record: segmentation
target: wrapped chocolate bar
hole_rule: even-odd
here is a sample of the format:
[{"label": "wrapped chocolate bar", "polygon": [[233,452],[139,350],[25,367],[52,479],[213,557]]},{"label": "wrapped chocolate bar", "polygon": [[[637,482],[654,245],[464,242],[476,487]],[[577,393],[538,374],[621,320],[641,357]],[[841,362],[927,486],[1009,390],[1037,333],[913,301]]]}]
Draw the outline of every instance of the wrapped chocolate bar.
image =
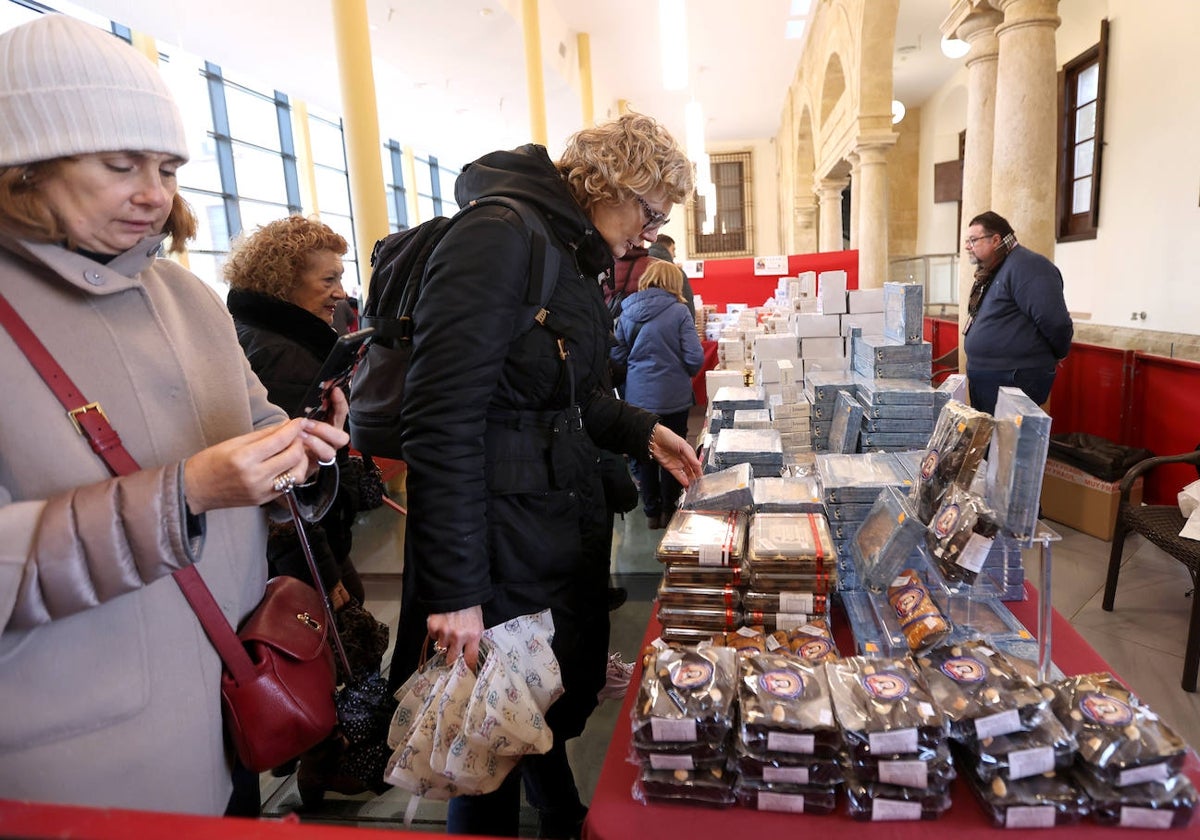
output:
[{"label": "wrapped chocolate bar", "polygon": [[998,828],[1017,829],[1049,828],[1060,825],[1072,825],[1078,823],[1089,811],[1090,804],[1087,795],[1072,782],[1069,774],[1038,775],[1016,781],[1007,781],[997,776],[990,780],[981,779],[967,766],[963,771],[963,776],[993,826]]},{"label": "wrapped chocolate bar", "polygon": [[921,464],[915,491],[917,514],[923,523],[929,524],[940,507],[943,497],[951,485],[969,488],[981,461],[986,453],[992,432],[993,422],[991,415],[973,409],[952,399],[942,408]]},{"label": "wrapped chocolate bar", "polygon": [[837,806],[837,788],[767,782],[740,778],[734,789],[738,804],[755,810],[820,815],[832,813]]},{"label": "wrapped chocolate bar", "polygon": [[633,795],[641,803],[681,803],[714,807],[725,807],[735,804],[734,786],[735,774],[718,767],[689,770],[682,769],[670,770],[658,770],[644,767],[635,784]]},{"label": "wrapped chocolate bar", "polygon": [[747,752],[735,738],[733,753],[733,763],[741,779],[788,785],[812,785],[829,787],[842,784],[844,780],[842,765],[837,758],[819,758],[797,753],[772,753],[768,755],[755,755]]},{"label": "wrapped chocolate bar", "polygon": [[1173,776],[1164,781],[1117,787],[1097,778],[1085,770],[1079,768],[1075,773],[1075,780],[1091,800],[1091,816],[1095,823],[1126,828],[1158,829],[1181,828],[1189,824],[1196,806],[1197,794],[1192,782],[1182,774]]},{"label": "wrapped chocolate bar", "polygon": [[918,651],[937,644],[950,633],[950,625],[933,600],[928,589],[914,569],[907,569],[894,579],[888,589],[888,601],[895,612],[902,631],[911,650]]},{"label": "wrapped chocolate bar", "polygon": [[923,789],[907,787],[860,779],[848,768],[845,787],[847,796],[849,815],[856,820],[873,822],[894,821],[936,820],[950,808],[951,801],[947,785],[935,785]]},{"label": "wrapped chocolate bar", "polygon": [[1028,731],[1018,731],[1003,735],[984,737],[968,744],[975,775],[987,782],[997,778],[1008,782],[1050,773],[1064,771],[1072,765],[1077,748],[1077,742],[1050,710],[1044,710],[1032,723]]},{"label": "wrapped chocolate bar", "polygon": [[835,714],[843,729],[843,734],[851,759],[859,762],[882,756],[889,757],[916,752],[921,749],[934,749],[945,740],[948,730],[943,713],[937,707],[912,658],[869,658],[856,656],[825,664]]},{"label": "wrapped chocolate bar", "polygon": [[949,746],[945,743],[932,750],[925,750],[892,758],[879,758],[861,762],[849,761],[853,774],[862,781],[877,782],[904,787],[923,789],[931,788],[944,789],[956,776]]},{"label": "wrapped chocolate bar", "polygon": [[743,463],[712,473],[704,475],[692,482],[682,495],[679,506],[683,510],[721,511],[740,510],[749,510],[753,507],[752,480],[752,472],[749,464]]},{"label": "wrapped chocolate bar", "polygon": [[752,488],[753,504],[755,512],[770,513],[824,513],[824,506],[818,482],[814,476],[789,476],[787,477],[766,477],[753,479]]},{"label": "wrapped chocolate bar", "polygon": [[856,453],[863,418],[863,407],[855,397],[841,391],[836,398],[829,439],[829,451],[836,453]]},{"label": "wrapped chocolate bar", "polygon": [[733,704],[737,684],[736,655],[730,648],[706,647],[694,649],[667,648],[659,651],[652,665],[644,670],[635,706],[632,711],[633,741],[636,748],[658,751],[668,745],[683,746],[694,744],[723,745],[733,727]]},{"label": "wrapped chocolate bar", "polygon": [[851,552],[861,582],[868,588],[879,592],[889,586],[902,566],[910,557],[925,531],[923,524],[916,519],[904,492],[889,485],[881,490],[866,518],[851,539]]},{"label": "wrapped chocolate bar", "polygon": [[951,737],[960,740],[993,737],[1027,729],[1049,705],[1048,699],[1034,682],[1026,677],[1002,654],[983,641],[972,641],[957,645],[947,645],[936,647],[918,656],[916,660],[936,703],[949,716]]},{"label": "wrapped chocolate bar", "polygon": [[931,559],[936,562],[946,582],[959,581],[970,584],[974,582],[988,557],[999,528],[992,511],[982,498],[957,485],[950,485],[934,518],[926,532],[926,543]]},{"label": "wrapped chocolate bar", "polygon": [[1079,743],[1079,761],[1099,777],[1119,787],[1154,781],[1163,781],[1180,771],[1188,747],[1180,737],[1111,674],[1094,673],[1067,678],[1054,684],[1055,697],[1053,704],[1055,714]]},{"label": "wrapped chocolate bar", "polygon": [[837,755],[841,740],[839,729],[833,715],[824,669],[787,654],[760,654],[740,659],[740,677],[738,692],[740,706],[739,743],[746,753],[765,756],[779,753],[798,754],[831,759]]},{"label": "wrapped chocolate bar", "polygon": [[692,563],[704,566],[727,566],[740,564],[743,555],[747,525],[747,515],[742,512],[714,513],[682,510],[673,515],[655,554],[661,563],[684,564]]}]

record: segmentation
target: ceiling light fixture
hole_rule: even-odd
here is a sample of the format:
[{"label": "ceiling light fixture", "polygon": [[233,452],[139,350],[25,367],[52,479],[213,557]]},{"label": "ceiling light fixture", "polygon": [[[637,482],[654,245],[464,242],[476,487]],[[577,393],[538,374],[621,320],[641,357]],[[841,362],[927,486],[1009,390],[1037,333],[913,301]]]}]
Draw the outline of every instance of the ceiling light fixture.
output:
[{"label": "ceiling light fixture", "polygon": [[906,113],[906,108],[902,102],[894,99],[891,104],[892,120],[893,125],[900,123],[903,120]]},{"label": "ceiling light fixture", "polygon": [[684,90],[688,84],[688,63],[687,20],[684,0],[659,0],[660,49],[663,72],[663,85],[666,90]]},{"label": "ceiling light fixture", "polygon": [[970,45],[966,42],[959,39],[942,36],[940,43],[940,47],[943,54],[947,57],[953,59],[958,59],[964,57],[970,50]]}]

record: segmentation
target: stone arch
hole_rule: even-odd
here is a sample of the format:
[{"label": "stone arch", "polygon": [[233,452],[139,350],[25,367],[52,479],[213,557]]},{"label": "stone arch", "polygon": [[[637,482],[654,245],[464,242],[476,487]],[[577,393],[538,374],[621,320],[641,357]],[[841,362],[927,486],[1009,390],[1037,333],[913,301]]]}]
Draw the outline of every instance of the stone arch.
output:
[{"label": "stone arch", "polygon": [[845,94],[847,87],[842,63],[838,54],[833,52],[829,57],[823,76],[823,81],[821,95],[821,116],[820,122],[823,127],[829,120],[834,108]]}]

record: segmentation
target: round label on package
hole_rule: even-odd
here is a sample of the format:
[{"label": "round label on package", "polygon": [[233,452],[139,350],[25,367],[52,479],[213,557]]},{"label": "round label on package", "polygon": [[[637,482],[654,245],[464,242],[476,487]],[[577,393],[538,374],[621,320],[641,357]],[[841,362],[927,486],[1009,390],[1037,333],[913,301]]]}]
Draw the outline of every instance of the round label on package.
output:
[{"label": "round label on package", "polygon": [[910,688],[907,678],[897,672],[886,671],[862,676],[862,682],[867,692],[873,696],[885,700],[894,700],[902,698],[909,694]]},{"label": "round label on package", "polygon": [[804,682],[802,676],[792,671],[781,669],[764,672],[759,678],[759,686],[765,693],[787,699],[793,699],[801,694],[804,689]]},{"label": "round label on package", "polygon": [[1079,707],[1082,713],[1092,721],[1103,725],[1114,726],[1125,726],[1133,720],[1133,711],[1127,704],[1113,697],[1097,692],[1088,692],[1082,696],[1079,702]]},{"label": "round label on package", "polygon": [[977,659],[967,656],[960,656],[948,659],[940,666],[940,670],[947,676],[958,683],[974,683],[982,681],[987,677],[987,667]]}]

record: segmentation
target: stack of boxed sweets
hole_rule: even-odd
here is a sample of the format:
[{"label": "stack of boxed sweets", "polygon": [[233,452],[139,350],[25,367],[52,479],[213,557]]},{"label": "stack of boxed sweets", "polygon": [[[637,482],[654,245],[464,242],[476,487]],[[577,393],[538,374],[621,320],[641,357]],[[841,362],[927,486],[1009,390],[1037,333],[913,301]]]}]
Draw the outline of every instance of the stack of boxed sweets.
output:
[{"label": "stack of boxed sweets", "polygon": [[936,390],[929,385],[927,379],[876,379],[860,375],[856,377],[858,403],[862,405],[861,451],[909,451],[924,449],[933,430],[938,410]]},{"label": "stack of boxed sweets", "polygon": [[836,411],[838,394],[843,392],[854,398],[857,393],[857,385],[852,372],[847,370],[837,371],[815,371],[805,375],[805,398],[811,405],[811,437],[813,452],[829,452],[829,437]]},{"label": "stack of boxed sweets", "polygon": [[857,571],[850,561],[851,542],[883,489],[888,486],[911,487],[913,482],[908,472],[893,453],[871,453],[867,454],[818,454],[815,459],[815,468],[822,492],[838,559],[840,589],[858,589]]},{"label": "stack of boxed sweets", "polygon": [[693,644],[711,637],[714,632],[733,630],[742,625],[743,566],[748,516],[742,509],[713,512],[680,509],[672,516],[655,554],[664,567],[664,575],[660,584],[658,617],[664,628],[662,637],[669,642]]},{"label": "stack of boxed sweets", "polygon": [[704,465],[705,471],[718,471],[737,464],[749,463],[755,476],[781,476],[783,469],[783,449],[780,433],[774,429],[749,429],[725,428],[720,431],[713,442],[709,458]]},{"label": "stack of boxed sweets", "polygon": [[765,399],[760,389],[739,384],[719,386],[710,399],[707,420],[707,429],[714,437],[720,430],[733,427],[735,412],[741,410],[760,410],[765,408]]},{"label": "stack of boxed sweets", "polygon": [[753,346],[753,375],[755,383],[762,388],[767,398],[778,397],[785,402],[795,402],[799,393],[799,372],[801,368],[798,339],[793,333],[766,334],[755,338]]},{"label": "stack of boxed sweets", "polygon": [[830,597],[836,586],[837,578],[836,557],[827,521],[823,513],[756,513],[751,520],[744,572],[748,588],[742,599],[744,623],[770,630],[786,630],[807,624],[811,618],[828,619]]}]

